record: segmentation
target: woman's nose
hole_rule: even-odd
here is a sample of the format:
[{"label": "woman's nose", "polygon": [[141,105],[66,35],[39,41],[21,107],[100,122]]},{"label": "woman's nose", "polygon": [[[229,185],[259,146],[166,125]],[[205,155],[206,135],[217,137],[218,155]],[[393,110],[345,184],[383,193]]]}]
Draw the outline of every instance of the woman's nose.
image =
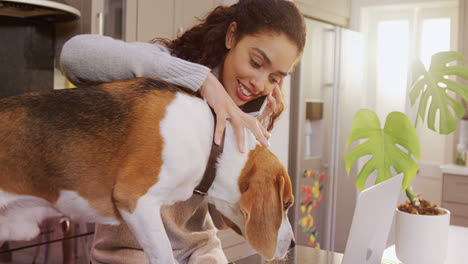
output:
[{"label": "woman's nose", "polygon": [[250,81],[251,84],[254,90],[254,92],[255,94],[259,94],[265,91],[268,78],[269,77],[264,74],[258,74],[257,76],[253,77]]}]

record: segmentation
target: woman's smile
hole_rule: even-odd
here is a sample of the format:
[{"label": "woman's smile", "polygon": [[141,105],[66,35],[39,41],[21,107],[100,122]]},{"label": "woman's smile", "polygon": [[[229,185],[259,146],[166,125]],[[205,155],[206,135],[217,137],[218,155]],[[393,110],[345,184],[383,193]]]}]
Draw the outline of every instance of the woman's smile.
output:
[{"label": "woman's smile", "polygon": [[236,88],[237,94],[240,99],[244,101],[249,101],[253,99],[254,99],[255,96],[250,88],[243,84],[242,82],[238,81],[238,84]]}]

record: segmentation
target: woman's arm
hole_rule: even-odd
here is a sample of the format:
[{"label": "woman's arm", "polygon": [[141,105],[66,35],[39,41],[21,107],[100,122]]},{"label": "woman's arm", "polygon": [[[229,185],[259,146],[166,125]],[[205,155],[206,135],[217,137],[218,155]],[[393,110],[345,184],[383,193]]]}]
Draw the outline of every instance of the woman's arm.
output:
[{"label": "woman's arm", "polygon": [[60,62],[62,70],[69,80],[76,85],[102,83],[128,79],[139,77],[159,78],[171,83],[189,88],[195,91],[202,85],[210,71],[208,67],[190,62],[171,56],[167,48],[160,45],[140,42],[126,42],[99,35],[78,35],[69,40],[64,44],[60,58]]}]

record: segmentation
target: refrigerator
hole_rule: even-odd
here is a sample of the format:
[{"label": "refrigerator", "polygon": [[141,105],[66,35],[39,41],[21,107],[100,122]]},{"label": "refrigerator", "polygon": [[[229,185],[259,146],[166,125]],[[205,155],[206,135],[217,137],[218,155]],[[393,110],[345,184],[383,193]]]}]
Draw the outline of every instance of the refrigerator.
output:
[{"label": "refrigerator", "polygon": [[353,117],[365,99],[365,92],[363,88],[363,70],[364,48],[361,34],[347,29],[306,18],[307,39],[303,57],[291,75],[289,148],[288,169],[293,185],[295,197],[295,207],[288,213],[296,235],[296,244],[339,252],[344,252],[349,229],[351,224],[357,192],[354,182],[356,168],[351,169],[350,176],[347,176],[344,160],[346,142],[350,131]]}]

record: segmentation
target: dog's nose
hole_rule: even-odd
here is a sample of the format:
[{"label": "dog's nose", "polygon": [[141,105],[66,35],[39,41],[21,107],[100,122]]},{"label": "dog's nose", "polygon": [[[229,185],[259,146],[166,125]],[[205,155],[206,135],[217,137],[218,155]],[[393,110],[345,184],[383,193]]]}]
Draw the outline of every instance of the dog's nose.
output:
[{"label": "dog's nose", "polygon": [[290,249],[294,248],[295,246],[295,242],[296,241],[292,240],[291,241],[289,248]]}]

